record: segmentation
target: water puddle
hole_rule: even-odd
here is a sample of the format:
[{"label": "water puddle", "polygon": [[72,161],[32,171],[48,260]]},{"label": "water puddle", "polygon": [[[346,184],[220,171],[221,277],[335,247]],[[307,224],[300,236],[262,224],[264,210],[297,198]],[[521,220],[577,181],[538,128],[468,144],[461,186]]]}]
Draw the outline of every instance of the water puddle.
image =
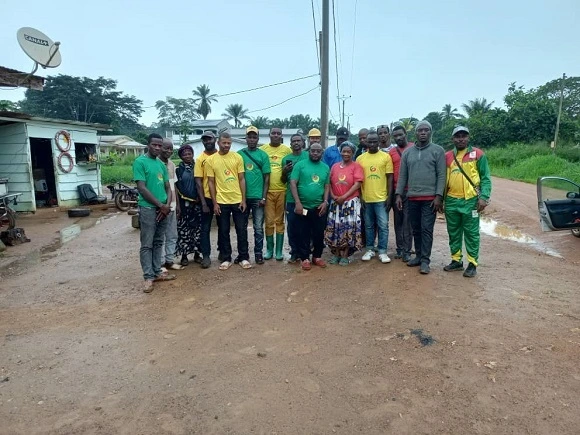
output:
[{"label": "water puddle", "polygon": [[547,247],[529,235],[522,232],[521,231],[500,223],[490,218],[481,216],[480,221],[480,228],[481,232],[487,235],[505,240],[507,240],[529,245],[535,249],[545,254],[559,258],[564,258],[556,251]]}]

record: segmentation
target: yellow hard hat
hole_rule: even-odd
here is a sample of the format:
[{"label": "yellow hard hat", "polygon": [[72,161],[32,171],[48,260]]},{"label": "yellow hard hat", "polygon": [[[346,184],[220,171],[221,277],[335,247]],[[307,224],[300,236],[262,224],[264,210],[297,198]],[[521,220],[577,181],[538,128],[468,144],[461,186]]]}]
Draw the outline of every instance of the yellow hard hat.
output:
[{"label": "yellow hard hat", "polygon": [[312,128],[308,133],[308,137],[320,137],[321,135],[321,134],[320,130],[316,128]]}]

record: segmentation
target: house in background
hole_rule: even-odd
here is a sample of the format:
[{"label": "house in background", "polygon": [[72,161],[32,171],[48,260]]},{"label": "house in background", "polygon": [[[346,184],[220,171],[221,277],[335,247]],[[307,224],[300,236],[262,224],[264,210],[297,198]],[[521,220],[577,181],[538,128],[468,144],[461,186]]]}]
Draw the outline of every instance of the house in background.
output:
[{"label": "house in background", "polygon": [[105,136],[98,136],[98,141],[100,153],[107,154],[112,152],[124,155],[132,155],[137,156],[143,154],[147,150],[147,146],[135,141],[131,137],[123,135],[107,135]]},{"label": "house in background", "polygon": [[[64,207],[79,205],[78,185],[87,183],[91,184],[97,194],[102,194],[100,165],[96,162],[98,154],[98,142],[97,131],[107,131],[109,127],[104,125],[36,117],[21,113],[11,112],[0,112],[0,178],[8,178],[7,188],[9,193],[22,193],[15,208],[18,211],[34,212],[38,206],[52,204]],[[65,129],[71,137],[70,149],[64,154],[57,146],[57,134]]]}]

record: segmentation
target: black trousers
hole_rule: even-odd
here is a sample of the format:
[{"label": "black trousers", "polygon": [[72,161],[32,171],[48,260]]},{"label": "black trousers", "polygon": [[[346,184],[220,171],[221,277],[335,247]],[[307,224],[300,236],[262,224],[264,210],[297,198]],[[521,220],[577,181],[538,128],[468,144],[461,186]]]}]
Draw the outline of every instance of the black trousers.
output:
[{"label": "black trousers", "polygon": [[394,226],[396,239],[396,249],[398,254],[410,254],[412,249],[413,237],[413,233],[409,217],[409,201],[406,196],[402,196],[403,205],[403,209],[399,210],[395,205],[393,209]]},{"label": "black trousers", "polygon": [[436,216],[436,212],[431,208],[432,200],[418,200],[420,201],[409,200],[409,217],[413,233],[416,256],[429,265],[433,242],[433,233]]},{"label": "black trousers", "polygon": [[297,252],[295,256],[301,260],[309,260],[312,246],[312,258],[320,258],[324,247],[324,233],[327,221],[327,214],[319,216],[319,210],[315,209],[310,209],[306,216],[300,215],[295,215],[295,229],[297,238],[296,243]]},{"label": "black trousers", "polygon": [[248,211],[242,212],[239,208],[239,204],[219,204],[221,213],[217,218],[220,248],[220,252],[222,261],[232,261],[232,249],[230,237],[230,227],[231,221],[230,217],[234,217],[233,218],[237,239],[237,243],[238,257],[240,261],[249,260],[248,243],[248,233],[247,229],[248,219]]}]

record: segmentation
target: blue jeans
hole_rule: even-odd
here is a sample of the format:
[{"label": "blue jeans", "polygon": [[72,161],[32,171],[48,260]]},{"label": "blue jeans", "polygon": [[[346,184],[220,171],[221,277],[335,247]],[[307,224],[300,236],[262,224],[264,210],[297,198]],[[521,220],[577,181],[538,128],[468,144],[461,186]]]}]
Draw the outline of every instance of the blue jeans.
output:
[{"label": "blue jeans", "polygon": [[365,209],[364,216],[366,240],[366,249],[369,250],[373,249],[375,234],[375,225],[378,231],[378,250],[379,254],[386,253],[387,251],[389,231],[389,216],[386,211],[385,202],[381,201],[382,202],[370,203],[365,203]]},{"label": "blue jeans", "polygon": [[264,207],[259,205],[260,199],[247,199],[247,204],[248,210],[251,210],[252,216],[253,227],[254,235],[254,254],[262,254],[263,249],[264,235]]},{"label": "blue jeans", "polygon": [[161,268],[164,255],[163,247],[168,220],[167,218],[159,222],[156,222],[157,212],[156,208],[144,207],[139,207],[140,239],[141,246],[140,249],[140,261],[143,272],[143,276],[145,280],[152,280],[161,274]]},{"label": "blue jeans", "polygon": [[167,223],[165,235],[165,250],[164,255],[165,257],[164,262],[169,264],[174,262],[175,255],[177,242],[178,238],[176,216],[175,209],[166,218]]},{"label": "blue jeans", "polygon": [[296,221],[299,216],[295,214],[294,210],[295,208],[295,202],[286,202],[286,211],[287,229],[288,239],[290,250],[292,255],[297,256],[298,254],[298,246],[297,241],[301,234],[297,234],[297,225]]}]

